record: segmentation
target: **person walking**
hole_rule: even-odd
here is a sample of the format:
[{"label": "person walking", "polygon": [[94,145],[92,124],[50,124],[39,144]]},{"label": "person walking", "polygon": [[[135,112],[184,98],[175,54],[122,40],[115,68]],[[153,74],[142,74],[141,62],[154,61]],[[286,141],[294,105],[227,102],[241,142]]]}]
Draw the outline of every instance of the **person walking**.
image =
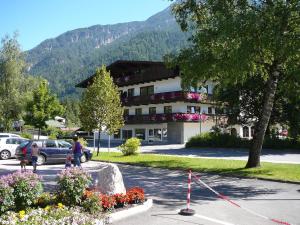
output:
[{"label": "person walking", "polygon": [[40,153],[39,149],[36,143],[33,143],[31,147],[31,159],[33,168],[33,172],[36,173],[37,166],[37,162],[38,156]]},{"label": "person walking", "polygon": [[81,167],[81,164],[80,159],[82,155],[82,146],[78,140],[78,137],[76,136],[74,137],[73,138],[73,144],[72,148],[74,157],[74,167],[79,166],[77,167]]}]

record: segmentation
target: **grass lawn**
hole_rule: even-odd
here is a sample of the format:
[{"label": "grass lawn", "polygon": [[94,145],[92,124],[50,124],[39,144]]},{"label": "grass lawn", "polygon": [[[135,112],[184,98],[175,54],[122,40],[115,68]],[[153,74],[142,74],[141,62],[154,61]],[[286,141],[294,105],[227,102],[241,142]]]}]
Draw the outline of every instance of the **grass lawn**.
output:
[{"label": "grass lawn", "polygon": [[111,152],[113,153],[100,153],[98,157],[94,155],[93,160],[100,161],[105,161],[116,162],[153,167],[173,169],[181,169],[183,170],[192,169],[192,171],[217,173],[221,175],[228,175],[248,177],[257,178],[266,178],[275,180],[288,181],[293,181],[300,182],[300,165],[294,164],[262,163],[262,168],[245,169],[246,161],[234,160],[210,159],[181,157],[152,154],[143,154],[131,156],[124,156],[120,153]]}]

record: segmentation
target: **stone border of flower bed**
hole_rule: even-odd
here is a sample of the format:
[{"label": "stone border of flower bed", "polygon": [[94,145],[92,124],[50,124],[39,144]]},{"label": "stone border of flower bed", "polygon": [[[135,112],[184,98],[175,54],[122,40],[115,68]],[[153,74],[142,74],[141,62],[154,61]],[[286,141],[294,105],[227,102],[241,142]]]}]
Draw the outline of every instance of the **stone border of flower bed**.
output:
[{"label": "stone border of flower bed", "polygon": [[108,219],[109,223],[112,223],[131,216],[144,212],[148,210],[152,207],[153,203],[153,201],[152,199],[148,199],[142,204],[137,204],[132,207],[123,209],[120,211],[112,213],[108,215]]}]

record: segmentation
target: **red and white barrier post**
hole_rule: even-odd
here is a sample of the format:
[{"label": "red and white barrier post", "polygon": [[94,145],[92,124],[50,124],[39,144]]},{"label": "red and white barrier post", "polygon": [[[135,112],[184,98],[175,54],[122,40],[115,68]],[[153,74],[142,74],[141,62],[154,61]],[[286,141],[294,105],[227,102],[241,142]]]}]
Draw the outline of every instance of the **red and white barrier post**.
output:
[{"label": "red and white barrier post", "polygon": [[191,209],[190,210],[190,205],[191,189],[191,185],[192,173],[190,169],[189,171],[188,180],[188,184],[187,199],[187,207],[184,209],[180,210],[179,214],[181,215],[190,216],[194,215],[195,213],[195,211]]}]

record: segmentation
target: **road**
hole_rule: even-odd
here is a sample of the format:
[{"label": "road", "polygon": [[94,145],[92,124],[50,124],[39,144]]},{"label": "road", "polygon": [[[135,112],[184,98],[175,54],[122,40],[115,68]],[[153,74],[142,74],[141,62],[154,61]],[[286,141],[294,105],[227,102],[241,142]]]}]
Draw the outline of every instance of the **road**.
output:
[{"label": "road", "polygon": [[[238,160],[248,160],[248,153],[249,153],[247,149],[242,149],[220,148],[186,148],[181,144],[170,144],[166,145],[145,145],[141,147],[141,153],[158,154],[173,155],[190,157],[213,158],[219,159]],[[285,163],[300,164],[300,150],[280,150],[262,149],[261,160],[262,162]],[[102,146],[101,151],[108,151],[107,143],[103,143]],[[110,151],[117,151],[116,144],[112,144],[112,148],[110,148]],[[90,149],[94,149],[91,146]]]},{"label": "road", "polygon": [[[177,214],[178,209],[185,208],[187,179],[187,174],[181,171],[124,165],[118,165],[123,175],[124,181],[126,187],[139,186],[144,188],[148,197],[154,199],[154,205],[149,211],[127,219],[114,223],[116,225],[190,225],[198,224],[209,225],[219,224],[228,225],[252,225],[277,224],[275,223],[251,214],[243,210],[216,197],[213,193],[194,182],[192,183],[191,204],[191,208],[196,210],[196,215],[191,217],[185,217]],[[300,224],[300,185],[251,179],[232,178],[206,174],[199,174],[202,180],[221,193],[231,198],[235,202],[240,205],[268,217],[282,220],[294,224]],[[55,175],[63,169],[63,165],[46,165],[38,168],[38,172],[42,177],[44,183],[47,190],[55,190]],[[4,174],[20,169],[16,160],[7,160],[5,161],[0,161],[0,174]],[[97,162],[89,162],[83,165],[94,177],[103,163]]]}]

